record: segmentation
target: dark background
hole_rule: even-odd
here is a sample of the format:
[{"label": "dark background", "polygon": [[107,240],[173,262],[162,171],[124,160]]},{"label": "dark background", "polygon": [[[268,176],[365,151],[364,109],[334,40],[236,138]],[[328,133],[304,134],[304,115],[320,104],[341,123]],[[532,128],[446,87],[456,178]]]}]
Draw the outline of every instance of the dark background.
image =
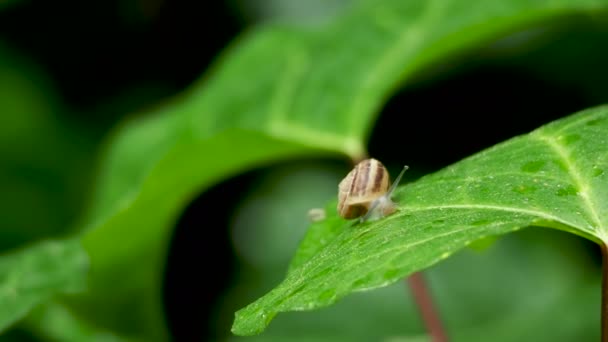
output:
[{"label": "dark background", "polygon": [[[95,155],[112,129],[127,115],[145,115],[145,110],[180,92],[201,76],[217,54],[240,32],[268,20],[297,20],[313,22],[323,17],[320,13],[332,13],[342,2],[338,1],[304,12],[265,12],[252,1],[212,2],[176,0],[117,0],[113,1],[23,1],[0,11],[0,48],[8,46],[18,61],[43,71],[58,101],[51,114],[61,122],[80,131],[75,148],[67,153],[51,141],[75,142],[71,137],[48,136],[40,138],[33,156],[6,155],[1,159],[4,185],[34,180],[44,190],[31,196],[43,199],[34,203],[23,197],[24,208],[9,214],[10,202],[19,202],[20,187],[10,187],[0,198],[7,214],[17,222],[46,219],[43,212],[38,218],[27,218],[29,212],[45,206],[63,215],[38,230],[12,228],[14,233],[0,243],[2,249],[12,248],[28,241],[66,233],[85,203],[94,179]],[[438,169],[512,136],[525,133],[547,122],[585,108],[608,101],[606,62],[608,58],[608,26],[602,17],[573,16],[556,23],[547,23],[523,32],[512,33],[480,49],[462,54],[416,75],[412,81],[389,100],[379,117],[370,139],[369,153],[394,169],[403,164],[402,155],[408,155],[408,164],[417,165],[420,174]],[[254,171],[224,182],[200,195],[184,212],[176,228],[166,274],[165,300],[171,331],[177,341],[224,337],[229,314],[218,318],[217,308],[222,295],[231,284],[240,267],[231,243],[228,227],[239,196],[269,170]],[[345,160],[317,160],[345,174],[350,167]],[[57,163],[38,157],[45,153],[62,156]],[[61,185],[52,187],[46,177],[50,177]]]}]

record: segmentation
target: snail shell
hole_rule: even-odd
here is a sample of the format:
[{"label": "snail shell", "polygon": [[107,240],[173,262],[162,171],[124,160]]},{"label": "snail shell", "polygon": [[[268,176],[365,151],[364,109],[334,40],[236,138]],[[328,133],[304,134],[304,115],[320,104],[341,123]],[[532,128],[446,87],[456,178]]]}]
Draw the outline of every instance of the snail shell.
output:
[{"label": "snail shell", "polygon": [[396,210],[395,204],[391,201],[390,197],[400,179],[407,167],[406,165],[389,190],[389,173],[383,164],[375,159],[366,159],[357,164],[339,184],[339,190],[337,211],[341,217],[348,219],[362,217],[362,221],[371,218],[383,217],[392,213]]}]

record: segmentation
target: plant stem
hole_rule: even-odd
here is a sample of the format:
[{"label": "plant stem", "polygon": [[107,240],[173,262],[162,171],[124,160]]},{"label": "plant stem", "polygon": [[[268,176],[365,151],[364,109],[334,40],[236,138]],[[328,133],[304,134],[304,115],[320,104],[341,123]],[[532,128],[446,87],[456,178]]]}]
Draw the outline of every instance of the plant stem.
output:
[{"label": "plant stem", "polygon": [[420,272],[416,272],[406,279],[410,288],[424,324],[429,335],[430,335],[433,342],[444,342],[448,341],[437,311],[435,308],[426,283],[422,273]]},{"label": "plant stem", "polygon": [[602,274],[601,305],[601,342],[608,342],[608,247],[605,242],[602,241],[600,244],[602,257]]}]

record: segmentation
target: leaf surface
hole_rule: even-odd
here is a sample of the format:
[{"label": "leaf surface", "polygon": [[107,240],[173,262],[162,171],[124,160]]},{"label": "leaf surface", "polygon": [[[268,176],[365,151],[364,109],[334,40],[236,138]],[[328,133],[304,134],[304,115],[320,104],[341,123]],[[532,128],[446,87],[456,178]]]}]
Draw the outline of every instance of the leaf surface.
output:
[{"label": "leaf surface", "polygon": [[397,190],[395,199],[399,204],[399,212],[381,220],[358,225],[335,218],[328,218],[327,222],[313,226],[304,241],[285,280],[271,292],[237,313],[233,329],[236,334],[246,335],[260,333],[278,312],[314,309],[329,305],[349,293],[388,285],[416,271],[429,267],[476,240],[517,230],[531,225],[558,228],[597,242],[608,242],[608,110],[607,106],[590,109],[544,126],[524,136],[516,137]]}]

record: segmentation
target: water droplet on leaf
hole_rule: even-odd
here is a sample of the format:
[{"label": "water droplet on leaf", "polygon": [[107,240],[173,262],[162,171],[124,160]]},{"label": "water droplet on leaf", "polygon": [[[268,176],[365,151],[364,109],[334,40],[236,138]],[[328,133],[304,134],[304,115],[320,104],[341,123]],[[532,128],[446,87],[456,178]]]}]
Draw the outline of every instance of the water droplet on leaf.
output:
[{"label": "water droplet on leaf", "polygon": [[601,118],[600,118],[598,119],[591,120],[586,123],[587,126],[594,126],[599,124],[603,121],[605,120]]},{"label": "water droplet on leaf", "polygon": [[335,290],[331,289],[329,289],[324,291],[318,296],[318,300],[321,302],[324,302],[332,300],[335,296],[336,295]]},{"label": "water droplet on leaf", "polygon": [[518,185],[520,186],[513,187],[512,190],[517,193],[522,194],[528,194],[533,192],[537,190],[538,189],[534,186]]},{"label": "water droplet on leaf", "polygon": [[599,168],[594,168],[593,173],[592,172],[593,177],[597,177],[602,175],[604,174],[604,170]]},{"label": "water droplet on leaf", "polygon": [[569,186],[565,188],[561,188],[556,191],[556,195],[562,197],[573,195],[577,195],[578,193],[578,192],[574,187],[570,186]]},{"label": "water droplet on leaf", "polygon": [[400,271],[399,269],[393,269],[386,271],[383,276],[384,278],[384,279],[388,280],[393,279],[399,276],[401,272]]},{"label": "water droplet on leaf", "polygon": [[525,164],[521,167],[521,171],[526,172],[535,173],[539,171],[546,163],[546,162],[541,160],[539,161],[535,161],[529,162]]}]

